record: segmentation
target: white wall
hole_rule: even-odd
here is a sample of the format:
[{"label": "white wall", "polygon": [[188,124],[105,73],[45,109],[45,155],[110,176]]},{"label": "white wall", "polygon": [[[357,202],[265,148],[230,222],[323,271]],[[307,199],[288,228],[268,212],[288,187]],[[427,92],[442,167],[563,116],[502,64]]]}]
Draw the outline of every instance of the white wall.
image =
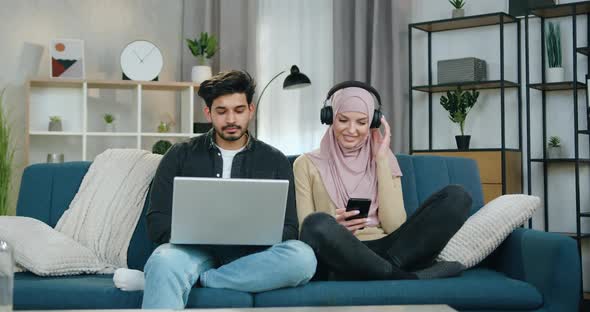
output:
[{"label": "white wall", "polygon": [[[488,65],[488,79],[499,79],[499,26],[488,27],[437,33],[432,34],[433,83],[436,83],[436,60],[472,56],[484,59]],[[561,232],[576,232],[574,165],[549,165],[548,194],[550,230]],[[499,90],[489,91],[481,90],[480,99],[467,118],[466,134],[472,134],[472,147],[500,147],[500,101]],[[572,91],[547,92],[547,136],[556,135],[561,136],[565,157],[574,157],[573,99]],[[449,121],[446,112],[439,104],[440,94],[434,94],[433,99],[433,148],[456,148],[453,137],[460,131]],[[433,0],[413,0],[412,23],[450,18],[452,8],[447,1]],[[414,149],[428,148],[427,108],[428,98],[426,93],[414,92]],[[427,36],[423,31],[413,30],[413,85],[427,84]],[[531,90],[531,158],[542,158],[542,145],[541,92]],[[539,18],[530,18],[530,83],[540,82],[541,43]],[[505,79],[517,82],[516,35],[516,26],[507,26],[505,30]],[[550,20],[561,24],[563,62],[566,73],[566,80],[572,80],[572,23],[570,17]],[[516,91],[508,90],[505,98],[508,147],[517,147],[517,107],[518,95]],[[469,0],[465,8],[466,16],[503,11],[508,13],[508,1]],[[582,211],[590,211],[590,172],[588,166],[582,166],[580,177]],[[531,172],[533,194],[543,197],[543,176],[542,165],[533,163]],[[583,244],[584,287],[586,291],[590,290],[590,245],[586,239]],[[577,33],[578,46],[587,46],[586,33],[586,16],[578,16]],[[587,67],[587,57],[578,54],[578,81],[584,81]],[[523,117],[523,153],[526,153],[526,124],[525,116],[526,88],[522,87]],[[539,209],[533,218],[533,228],[542,230],[544,225],[543,209]],[[580,157],[589,157],[588,136],[580,136]],[[522,24],[522,82],[525,83],[524,20]],[[579,109],[579,129],[586,129],[585,109]],[[590,232],[590,221],[582,220],[582,232]],[[586,103],[585,92],[579,92],[579,103]],[[523,165],[525,180],[524,189],[526,193],[526,154]],[[565,0],[560,3],[577,2]]]},{"label": "white wall", "polygon": [[[146,39],[156,44],[160,49],[164,57],[164,66],[159,78],[163,81],[179,81],[180,75],[181,49],[185,49],[182,37],[182,0],[167,1],[151,0],[115,0],[93,1],[63,0],[44,1],[36,0],[24,0],[20,1],[0,0],[0,18],[2,22],[0,58],[0,89],[7,87],[6,103],[10,111],[14,125],[14,133],[18,148],[16,158],[18,168],[15,174],[15,194],[18,187],[23,162],[25,83],[28,78],[49,78],[48,44],[50,40],[56,38],[77,38],[85,40],[85,55],[86,75],[87,79],[121,79],[121,71],[119,63],[120,50],[128,43],[137,39]],[[164,117],[159,107],[163,105],[163,111],[175,110],[177,104],[173,95],[167,94],[156,94],[148,105],[153,113],[144,117],[144,122],[157,125],[158,120]],[[121,94],[106,90],[92,94],[97,98],[90,101],[97,105],[97,111],[117,111],[117,106],[129,101],[129,94]],[[132,116],[123,109],[118,119],[123,123]]]}]

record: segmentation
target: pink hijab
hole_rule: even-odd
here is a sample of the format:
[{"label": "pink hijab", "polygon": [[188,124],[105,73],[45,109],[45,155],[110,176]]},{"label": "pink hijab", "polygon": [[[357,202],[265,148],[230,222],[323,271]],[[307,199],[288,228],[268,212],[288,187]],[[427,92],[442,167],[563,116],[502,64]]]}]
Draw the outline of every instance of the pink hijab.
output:
[{"label": "pink hijab", "polygon": [[[369,226],[377,226],[379,222],[377,212],[378,207],[376,163],[373,156],[374,145],[370,131],[365,140],[357,146],[351,149],[342,148],[336,139],[332,125],[327,130],[322,139],[319,150],[306,154],[318,169],[326,189],[336,208],[345,208],[349,198],[367,198],[372,200],[369,212]],[[364,89],[356,87],[348,87],[335,92],[332,97],[333,118],[335,119],[337,114],[343,112],[359,112],[367,114],[369,122],[373,118],[375,103],[372,94]],[[401,176],[402,174],[395,156],[390,150],[390,166],[392,176]]]}]

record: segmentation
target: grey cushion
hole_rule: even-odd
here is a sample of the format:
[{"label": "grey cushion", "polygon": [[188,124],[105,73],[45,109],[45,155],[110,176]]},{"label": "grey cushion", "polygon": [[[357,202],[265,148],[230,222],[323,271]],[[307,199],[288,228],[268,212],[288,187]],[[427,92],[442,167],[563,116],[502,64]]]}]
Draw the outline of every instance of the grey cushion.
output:
[{"label": "grey cushion", "polygon": [[55,230],[41,221],[27,217],[4,216],[0,218],[0,240],[6,241],[13,248],[16,262],[25,269],[43,276],[72,275],[86,273],[97,273],[107,266],[101,263],[92,251],[64,234]]},{"label": "grey cushion", "polygon": [[512,231],[521,225],[532,216],[534,212],[540,205],[540,199],[534,196],[524,195],[503,195],[491,201],[469,218],[443,249],[438,257],[439,261],[456,261],[461,263],[468,268],[473,267],[484,259],[501,244]]}]

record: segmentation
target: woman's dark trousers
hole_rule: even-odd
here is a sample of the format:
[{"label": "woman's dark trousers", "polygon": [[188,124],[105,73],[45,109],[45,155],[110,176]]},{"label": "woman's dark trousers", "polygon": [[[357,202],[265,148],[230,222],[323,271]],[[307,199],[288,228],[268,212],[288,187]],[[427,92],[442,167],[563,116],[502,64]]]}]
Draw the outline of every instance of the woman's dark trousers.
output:
[{"label": "woman's dark trousers", "polygon": [[318,275],[321,280],[329,273],[338,279],[365,280],[392,279],[415,279],[416,275],[410,272],[426,268],[433,264],[437,256],[451,238],[460,228],[468,217],[472,202],[470,195],[460,185],[449,185],[430,196],[406,221],[402,226],[392,233],[380,239],[368,241],[361,241],[344,227],[337,223],[333,217],[325,213],[315,213],[310,215],[303,221],[300,238],[304,242],[311,246],[314,250],[318,259]]}]

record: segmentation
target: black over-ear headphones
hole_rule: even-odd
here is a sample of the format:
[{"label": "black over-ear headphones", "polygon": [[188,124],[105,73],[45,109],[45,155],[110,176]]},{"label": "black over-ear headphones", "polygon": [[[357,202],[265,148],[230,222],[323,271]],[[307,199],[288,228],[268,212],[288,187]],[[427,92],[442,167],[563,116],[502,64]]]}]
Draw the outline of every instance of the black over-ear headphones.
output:
[{"label": "black over-ear headphones", "polygon": [[382,115],[381,110],[381,101],[380,96],[376,89],[369,85],[365,83],[358,81],[346,81],[338,84],[331,88],[328,93],[324,103],[323,107],[320,112],[320,119],[322,124],[331,125],[333,122],[333,111],[332,106],[328,106],[327,103],[335,92],[341,89],[352,87],[357,87],[366,90],[374,95],[377,100],[378,107],[374,111],[373,119],[370,124],[370,128],[379,128],[381,124],[381,119]]}]

